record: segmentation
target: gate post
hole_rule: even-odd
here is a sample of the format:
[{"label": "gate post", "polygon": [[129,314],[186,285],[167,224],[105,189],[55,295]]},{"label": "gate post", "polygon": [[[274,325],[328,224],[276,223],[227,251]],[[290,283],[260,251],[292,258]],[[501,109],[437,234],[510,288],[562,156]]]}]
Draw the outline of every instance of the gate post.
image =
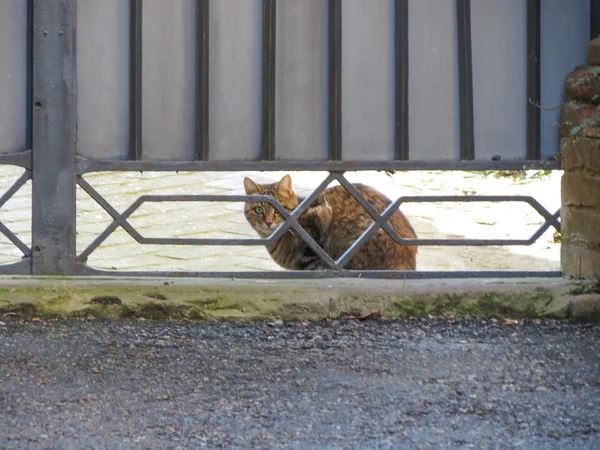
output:
[{"label": "gate post", "polygon": [[76,0],[35,0],[33,15],[33,52],[34,56],[33,79],[32,214],[32,274],[37,275],[66,275],[74,273],[76,257],[75,232],[76,211],[74,162],[76,150],[76,65],[75,60]]},{"label": "gate post", "polygon": [[587,66],[580,66],[566,76],[565,91],[573,99],[562,106],[561,117],[561,164],[564,174],[562,178],[561,243],[561,266],[563,274],[568,277],[595,279],[600,279],[600,113],[597,106],[600,101],[600,80],[597,75],[600,68],[600,37],[590,43],[588,47]]}]

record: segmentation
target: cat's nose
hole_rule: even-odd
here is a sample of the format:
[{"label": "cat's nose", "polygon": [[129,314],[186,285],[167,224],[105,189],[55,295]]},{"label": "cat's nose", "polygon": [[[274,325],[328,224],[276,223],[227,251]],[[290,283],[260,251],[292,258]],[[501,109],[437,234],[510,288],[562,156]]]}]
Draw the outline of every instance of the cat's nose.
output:
[{"label": "cat's nose", "polygon": [[269,221],[265,221],[265,225],[270,229],[273,223],[274,222]]}]

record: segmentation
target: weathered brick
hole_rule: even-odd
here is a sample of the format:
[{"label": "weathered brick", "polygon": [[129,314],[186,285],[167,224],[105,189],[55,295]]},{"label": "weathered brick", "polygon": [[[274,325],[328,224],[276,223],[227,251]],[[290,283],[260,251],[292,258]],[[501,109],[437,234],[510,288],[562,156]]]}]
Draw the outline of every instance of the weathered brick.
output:
[{"label": "weathered brick", "polygon": [[587,57],[587,63],[590,65],[600,65],[600,36],[590,42],[588,46]]},{"label": "weathered brick", "polygon": [[600,294],[589,294],[585,295],[579,295],[572,298],[569,303],[569,313],[570,317],[580,320],[593,319],[600,317]]},{"label": "weathered brick", "polygon": [[581,137],[566,137],[561,139],[561,148],[560,152],[561,158],[561,168],[566,171],[580,171],[584,169],[591,172],[596,172],[600,173],[600,139],[594,139],[586,137]]},{"label": "weathered brick", "polygon": [[570,244],[567,240],[561,243],[561,269],[564,276],[567,277],[591,279],[596,280],[600,278],[600,251],[594,251]]},{"label": "weathered brick", "polygon": [[572,244],[582,247],[594,250],[600,250],[600,211],[596,212],[585,209],[579,209],[575,207],[563,206],[561,210],[561,236],[562,240],[567,241]]},{"label": "weathered brick", "polygon": [[600,66],[581,66],[578,67],[567,75],[565,83],[565,90],[568,95],[577,100],[590,101],[596,103],[600,103]]},{"label": "weathered brick", "polygon": [[561,191],[562,206],[582,206],[600,209],[600,177],[587,176],[572,172],[567,172],[562,176]]},{"label": "weathered brick", "polygon": [[598,135],[600,138],[600,106],[592,103],[573,100],[564,104],[561,109],[560,122],[560,128],[561,136],[565,137],[587,135]]}]

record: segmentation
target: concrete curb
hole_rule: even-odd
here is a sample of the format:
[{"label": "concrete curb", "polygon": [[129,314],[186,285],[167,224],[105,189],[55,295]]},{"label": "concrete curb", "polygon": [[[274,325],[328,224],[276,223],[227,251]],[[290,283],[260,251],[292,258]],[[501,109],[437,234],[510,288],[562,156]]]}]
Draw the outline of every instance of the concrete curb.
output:
[{"label": "concrete curb", "polygon": [[374,280],[340,279],[308,280],[259,280],[116,278],[28,278],[8,277],[0,279],[0,317],[73,317],[140,318],[164,320],[253,320],[276,319],[291,321],[313,321],[363,315],[378,309],[388,319],[446,315],[479,315],[489,317],[535,318],[547,315],[554,317],[569,317],[570,299],[591,289],[588,285],[563,279],[463,280]]},{"label": "concrete curb", "polygon": [[576,296],[570,299],[568,311],[569,311],[569,316],[575,320],[589,322],[600,322],[600,294],[585,294]]}]

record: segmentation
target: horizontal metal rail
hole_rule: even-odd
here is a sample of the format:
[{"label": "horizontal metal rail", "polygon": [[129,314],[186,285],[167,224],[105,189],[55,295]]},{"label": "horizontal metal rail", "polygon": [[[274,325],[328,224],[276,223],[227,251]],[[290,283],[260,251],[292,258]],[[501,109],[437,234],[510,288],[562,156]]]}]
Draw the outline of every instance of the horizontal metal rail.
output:
[{"label": "horizontal metal rail", "polygon": [[334,171],[361,171],[374,170],[381,171],[444,170],[478,171],[491,170],[518,170],[533,169],[560,170],[560,160],[526,160],[484,161],[480,160],[468,161],[453,160],[449,161],[428,161],[406,160],[384,161],[330,161],[324,160],[302,161],[251,161],[247,160],[231,161],[123,161],[119,160],[105,161],[97,161],[76,157],[76,171],[78,176],[86,173],[106,171],[212,171]]},{"label": "horizontal metal rail", "polygon": [[401,280],[422,279],[455,279],[526,278],[560,278],[562,275],[560,271],[505,271],[501,270],[495,271],[486,270],[476,271],[391,271],[347,270],[297,271],[229,271],[225,272],[219,271],[212,272],[208,271],[114,271],[95,269],[80,263],[77,267],[76,275],[83,276],[95,275],[100,276],[141,277],[193,278],[261,279],[309,279],[342,278],[381,279]]},{"label": "horizontal metal rail", "polygon": [[32,260],[31,256],[27,256],[22,258],[21,260],[13,263],[4,264],[0,265],[0,274],[5,275],[30,275],[32,272]]},{"label": "horizontal metal rail", "polygon": [[32,156],[32,150],[25,150],[20,152],[10,153],[6,153],[0,154],[0,165],[12,165],[25,168],[26,169],[31,170],[32,166],[31,162]]}]

